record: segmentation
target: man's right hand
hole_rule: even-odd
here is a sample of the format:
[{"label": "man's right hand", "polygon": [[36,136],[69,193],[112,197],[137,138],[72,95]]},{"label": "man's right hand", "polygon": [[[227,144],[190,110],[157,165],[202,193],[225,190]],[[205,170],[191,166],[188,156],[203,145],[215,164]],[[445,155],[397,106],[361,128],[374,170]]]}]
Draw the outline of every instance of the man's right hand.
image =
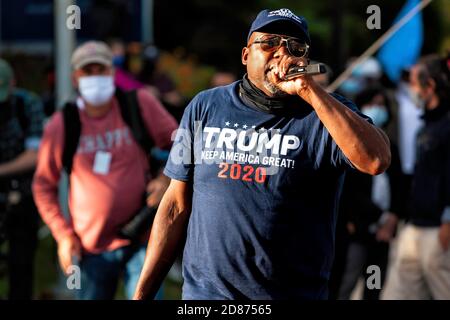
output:
[{"label": "man's right hand", "polygon": [[396,214],[389,212],[385,212],[382,216],[382,224],[379,228],[376,233],[376,237],[377,241],[382,242],[388,242],[392,240],[394,236],[397,226],[398,222],[398,218]]},{"label": "man's right hand", "polygon": [[67,275],[69,270],[68,269],[72,264],[72,257],[75,256],[79,261],[81,258],[81,242],[75,234],[72,234],[65,237],[58,242],[58,256],[60,265],[64,273]]}]

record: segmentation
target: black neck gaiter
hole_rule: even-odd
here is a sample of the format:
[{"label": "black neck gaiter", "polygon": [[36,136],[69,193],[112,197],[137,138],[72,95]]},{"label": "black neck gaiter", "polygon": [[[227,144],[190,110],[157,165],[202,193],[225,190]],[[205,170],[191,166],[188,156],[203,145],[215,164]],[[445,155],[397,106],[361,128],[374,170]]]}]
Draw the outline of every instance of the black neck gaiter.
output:
[{"label": "black neck gaiter", "polygon": [[239,95],[243,102],[247,105],[261,111],[269,113],[276,113],[284,110],[288,107],[295,103],[299,103],[298,97],[288,95],[285,97],[271,97],[267,96],[264,92],[251,83],[246,74],[243,79],[239,87]]}]

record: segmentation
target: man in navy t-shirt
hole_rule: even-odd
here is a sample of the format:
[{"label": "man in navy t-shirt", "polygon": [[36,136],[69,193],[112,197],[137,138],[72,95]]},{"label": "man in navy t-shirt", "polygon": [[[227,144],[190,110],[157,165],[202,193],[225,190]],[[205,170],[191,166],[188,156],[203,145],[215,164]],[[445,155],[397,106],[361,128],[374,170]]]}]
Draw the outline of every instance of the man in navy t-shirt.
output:
[{"label": "man in navy t-shirt", "polygon": [[329,94],[312,80],[311,75],[302,75],[290,80],[284,80],[290,66],[306,66],[310,41],[306,21],[286,8],[274,11],[264,10],[257,17],[251,26],[246,47],[242,50],[242,61],[248,70],[243,79],[230,85],[201,92],[192,101],[185,111],[164,173],[173,179],[161,203],[153,225],[146,260],[135,295],[135,300],[150,297],[156,292],[179,250],[184,246],[183,261],[183,299],[327,299],[327,285],[334,252],[334,236],[337,208],[345,172],[349,167],[372,175],[382,173],[390,163],[389,141],[381,131],[372,125],[369,119],[360,114],[351,102],[337,95]]}]

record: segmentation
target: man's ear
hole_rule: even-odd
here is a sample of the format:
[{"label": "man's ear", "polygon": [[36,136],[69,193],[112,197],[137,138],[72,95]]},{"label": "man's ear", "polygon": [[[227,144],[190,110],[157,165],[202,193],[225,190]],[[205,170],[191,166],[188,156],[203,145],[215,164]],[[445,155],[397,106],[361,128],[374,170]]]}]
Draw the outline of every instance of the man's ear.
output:
[{"label": "man's ear", "polygon": [[78,80],[76,75],[76,71],[73,71],[71,76],[72,84],[74,88],[78,89]]},{"label": "man's ear", "polygon": [[436,83],[434,79],[430,78],[427,81],[427,87],[431,89],[434,92],[436,88]]},{"label": "man's ear", "polygon": [[244,47],[242,50],[241,60],[243,65],[247,65],[247,61],[249,52],[249,48],[248,47]]}]

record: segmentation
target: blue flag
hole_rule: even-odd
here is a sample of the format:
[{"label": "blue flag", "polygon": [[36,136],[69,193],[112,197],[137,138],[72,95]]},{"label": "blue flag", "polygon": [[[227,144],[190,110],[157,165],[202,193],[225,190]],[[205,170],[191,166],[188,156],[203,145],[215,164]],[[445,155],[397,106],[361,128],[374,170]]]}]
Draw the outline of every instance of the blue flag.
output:
[{"label": "blue flag", "polygon": [[[385,72],[390,79],[394,82],[398,82],[401,75],[401,71],[415,64],[420,55],[423,42],[423,32],[422,13],[418,12],[392,36],[388,40],[381,48],[377,56],[378,60],[382,65]],[[411,11],[414,7],[420,3],[420,0],[408,0],[394,21],[394,24]]]}]

